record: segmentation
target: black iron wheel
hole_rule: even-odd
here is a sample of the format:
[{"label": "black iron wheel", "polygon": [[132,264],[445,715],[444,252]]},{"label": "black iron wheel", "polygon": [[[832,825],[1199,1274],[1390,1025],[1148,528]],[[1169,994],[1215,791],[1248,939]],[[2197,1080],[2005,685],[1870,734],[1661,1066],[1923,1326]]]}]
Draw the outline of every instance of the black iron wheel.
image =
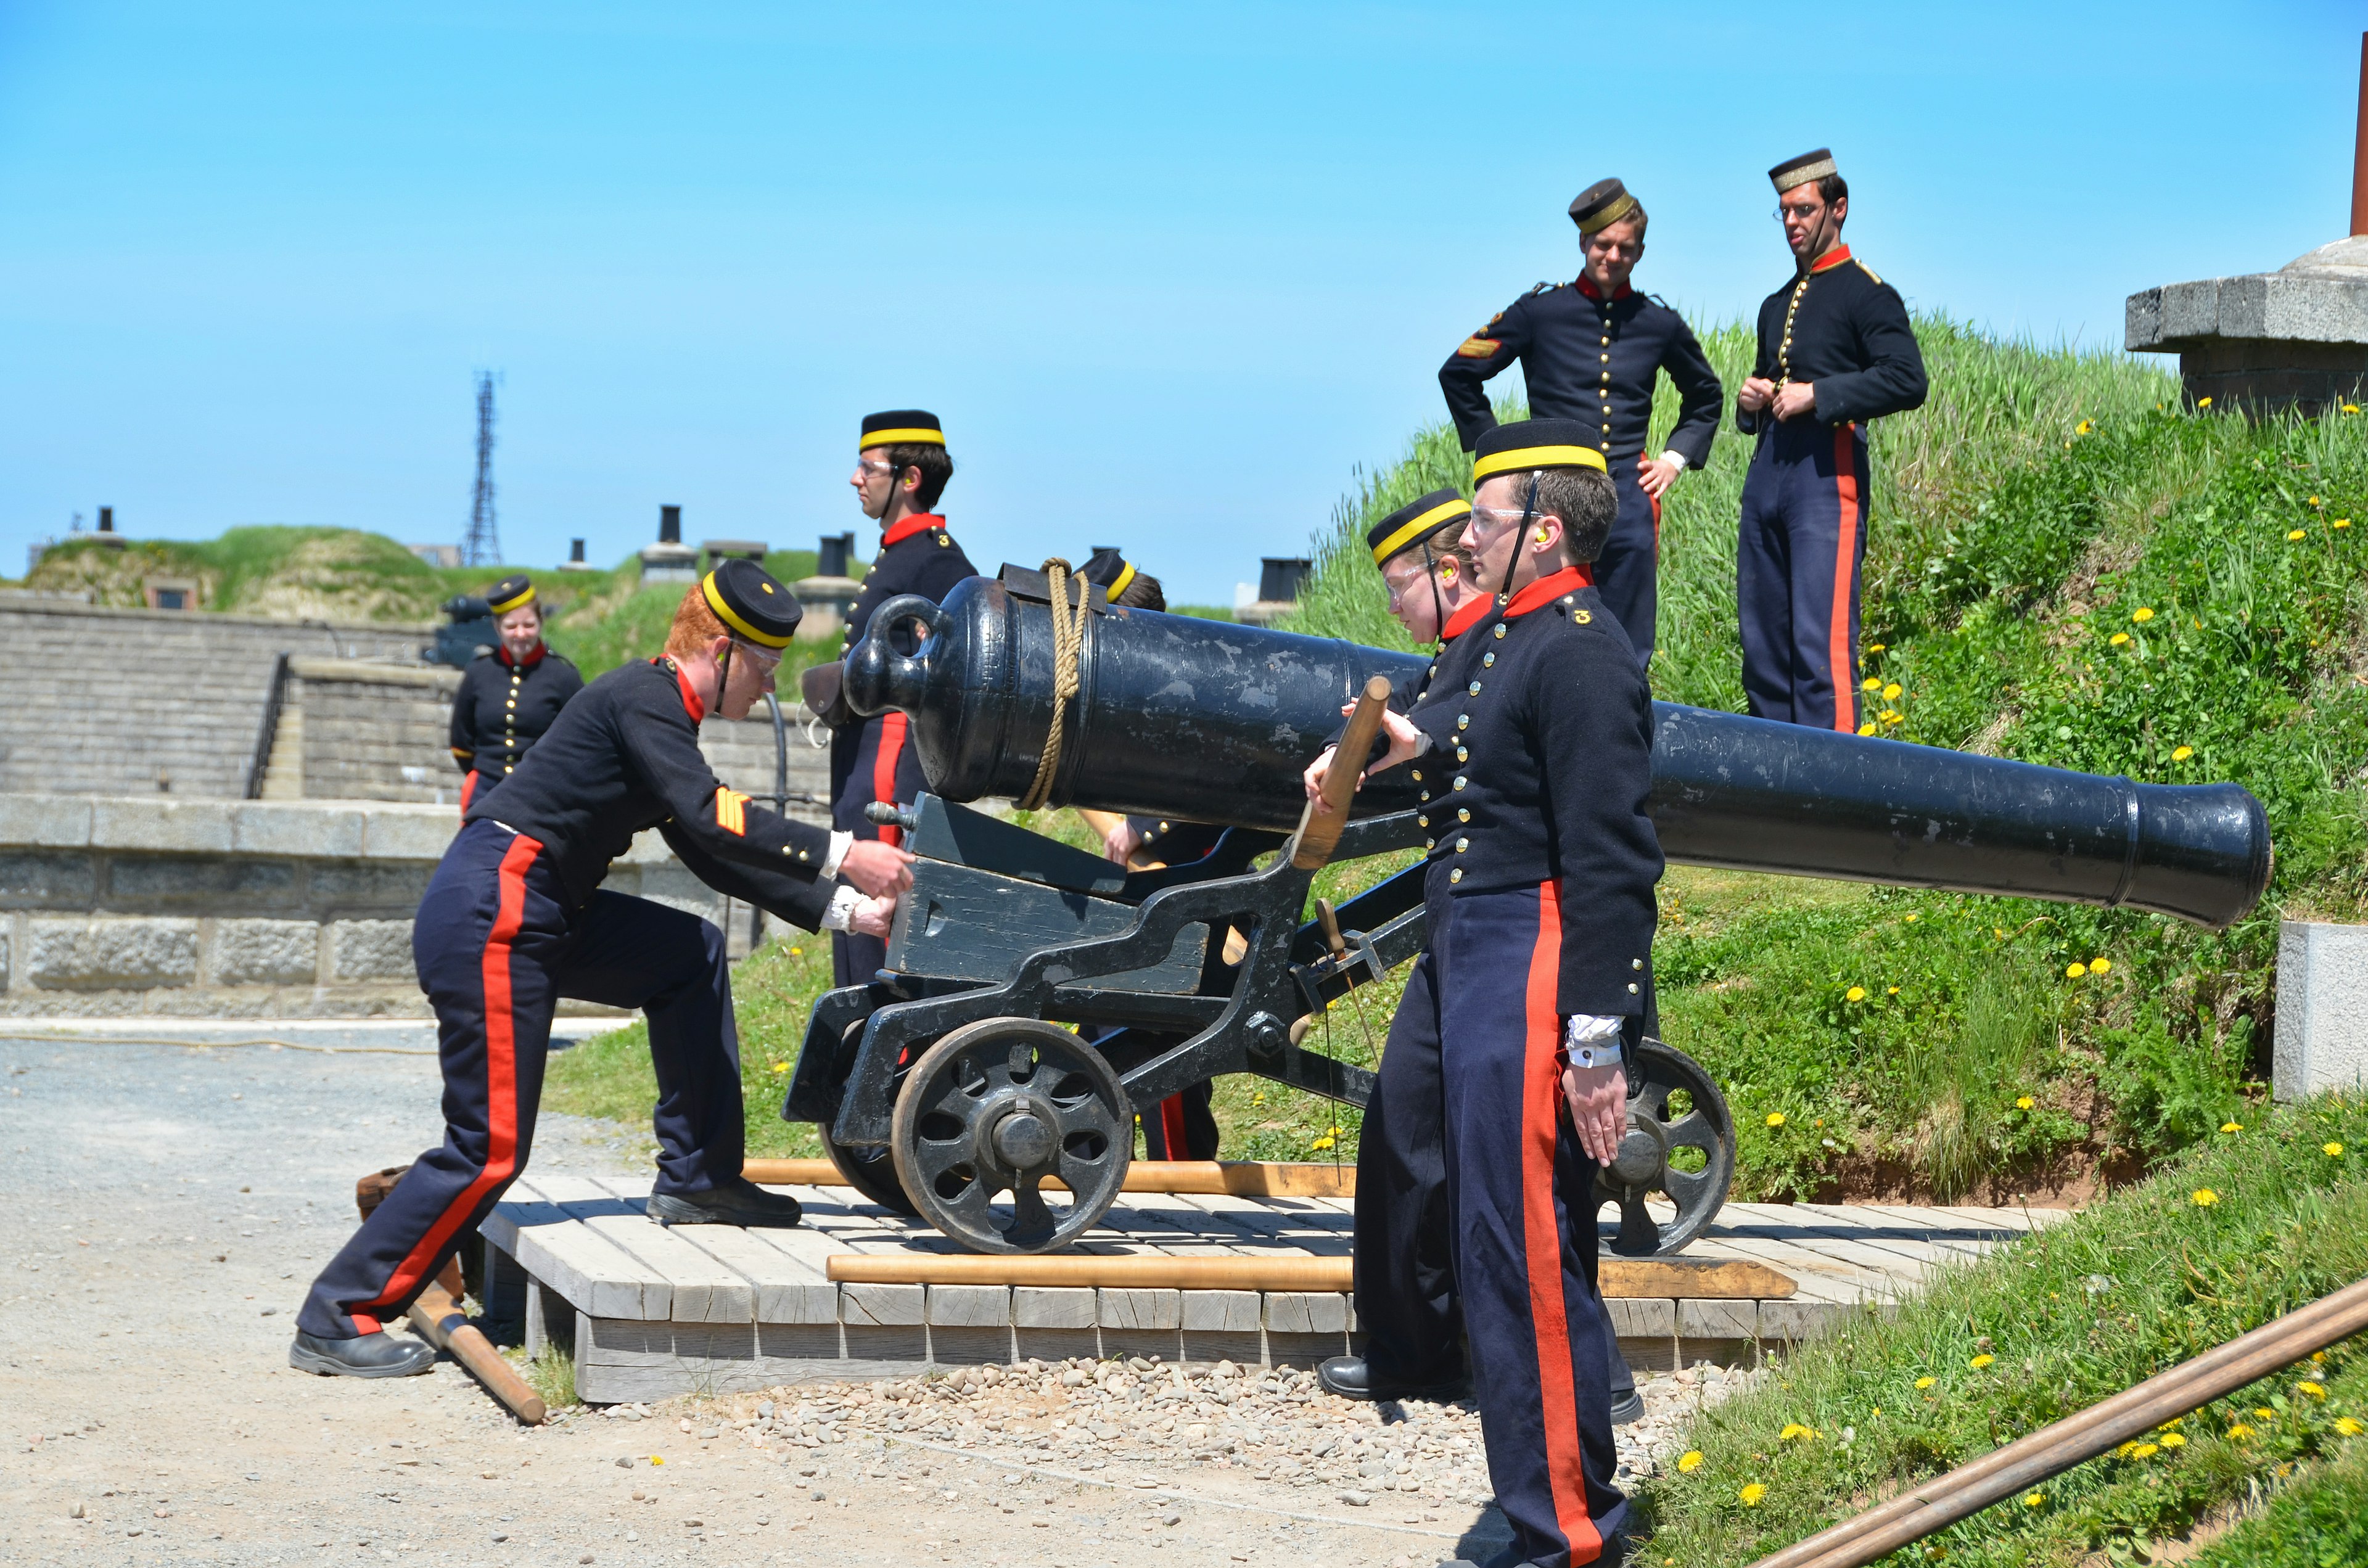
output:
[{"label": "black iron wheel", "polygon": [[1126,1091],[1101,1055],[1068,1030],[1041,1020],[1008,1017],[972,1023],[943,1037],[914,1064],[897,1100],[891,1143],[897,1173],[925,1218],[967,1249],[989,1253],[1038,1253],[1065,1245],[1099,1221],[1120,1193],[1132,1154],[1132,1108]]},{"label": "black iron wheel", "polygon": [[819,1130],[825,1154],[849,1186],[873,1203],[906,1218],[920,1218],[920,1211],[899,1181],[889,1147],[843,1145],[832,1138],[826,1125]]},{"label": "black iron wheel", "polygon": [[[1620,1223],[1609,1243],[1611,1251],[1628,1257],[1665,1256],[1679,1252],[1709,1227],[1725,1200],[1734,1171],[1736,1142],[1730,1112],[1714,1078],[1688,1054],[1648,1036],[1631,1056],[1627,1127],[1617,1158],[1597,1175],[1594,1188],[1596,1206],[1617,1205]],[[1668,1201],[1677,1212],[1666,1221],[1656,1219],[1646,1203],[1654,1196]]]}]

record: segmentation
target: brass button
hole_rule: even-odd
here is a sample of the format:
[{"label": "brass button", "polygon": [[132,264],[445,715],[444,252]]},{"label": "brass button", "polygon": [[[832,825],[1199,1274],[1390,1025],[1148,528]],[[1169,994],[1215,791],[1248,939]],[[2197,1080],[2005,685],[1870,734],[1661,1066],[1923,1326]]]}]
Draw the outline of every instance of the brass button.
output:
[{"label": "brass button", "polygon": [[1420,793],[1419,799],[1424,801],[1428,801],[1430,798],[1430,792],[1425,790]]},{"label": "brass button", "polygon": [[1417,825],[1421,827],[1428,828],[1429,824],[1427,815],[1417,815]]},{"label": "brass button", "polygon": [[1484,654],[1483,664],[1484,667],[1491,667],[1495,662],[1495,653],[1491,651]]},{"label": "brass button", "polygon": [[1632,970],[1641,971],[1644,966],[1642,959],[1632,959]]},{"label": "brass button", "polygon": [[1493,634],[1495,638],[1501,639],[1507,635],[1507,628],[1501,623],[1494,628]]},{"label": "brass button", "polygon": [[1459,776],[1453,780],[1452,787],[1454,790],[1461,791],[1466,787],[1466,780],[1463,776]]},{"label": "brass button", "polygon": [[1469,756],[1468,748],[1459,744],[1457,748],[1457,756],[1459,763],[1467,762]]},{"label": "brass button", "polygon": [[[1599,356],[1601,361],[1608,364],[1609,358],[1609,353]],[[1606,372],[1607,376],[1608,372]]]},{"label": "brass button", "polygon": [[1460,882],[1463,872],[1461,867],[1452,869],[1450,879],[1451,882]]},{"label": "brass button", "polygon": [[1455,847],[1457,853],[1463,853],[1468,850],[1470,840],[1466,837],[1460,837],[1457,842]]},{"label": "brass button", "polygon": [[1474,680],[1469,684],[1467,690],[1469,695],[1476,695],[1481,691],[1482,687],[1480,681]]},{"label": "brass button", "polygon": [[1428,851],[1435,848],[1435,841],[1429,838],[1426,838],[1424,842],[1424,848]]},{"label": "brass button", "polygon": [[1468,808],[1458,808],[1458,821],[1468,823],[1471,818],[1471,813]]},{"label": "brass button", "polygon": [[1639,990],[1638,985],[1634,983],[1630,983],[1627,987],[1627,990],[1630,994],[1637,994]]},{"label": "brass button", "polygon": [[507,766],[504,768],[505,776],[514,771],[513,767]]},{"label": "brass button", "polygon": [[1467,729],[1469,722],[1469,714],[1460,714],[1456,722],[1458,730]]},{"label": "brass button", "polygon": [[1421,782],[1423,778],[1423,775],[1419,769],[1415,769],[1410,771],[1412,779],[1417,782]]}]

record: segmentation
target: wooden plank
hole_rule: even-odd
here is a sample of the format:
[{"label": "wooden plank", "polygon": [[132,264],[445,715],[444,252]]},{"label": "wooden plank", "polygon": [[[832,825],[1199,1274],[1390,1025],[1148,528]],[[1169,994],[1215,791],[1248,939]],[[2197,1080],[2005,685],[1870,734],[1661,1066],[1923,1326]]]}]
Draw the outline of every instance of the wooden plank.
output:
[{"label": "wooden plank", "polygon": [[[1354,1199],[1355,1165],[1296,1162],[1138,1161],[1131,1162],[1121,1186],[1125,1192],[1186,1193],[1258,1197]],[[845,1179],[826,1159],[747,1159],[742,1173],[751,1181],[765,1186],[845,1187]]]},{"label": "wooden plank", "polygon": [[[1142,1290],[1247,1290],[1343,1295],[1351,1289],[1351,1259],[1345,1257],[1225,1256],[937,1256],[842,1254],[828,1262],[829,1278],[847,1283],[1063,1285]],[[1600,1284],[1605,1296],[1713,1299],[1783,1299],[1794,1294],[1794,1280],[1760,1262],[1682,1259],[1604,1259],[1599,1265]]]},{"label": "wooden plank", "polygon": [[724,1225],[674,1226],[669,1233],[697,1248],[747,1280],[754,1293],[754,1318],[758,1323],[824,1324],[837,1321],[837,1288],[829,1282],[818,1267],[813,1267],[765,1240],[770,1228],[750,1230]]},{"label": "wooden plank", "polygon": [[[657,1273],[671,1288],[670,1319],[689,1323],[754,1323],[754,1291],[746,1279],[686,1242],[674,1238],[640,1210],[644,1198],[625,1196],[599,1181],[582,1178],[549,1178],[544,1188],[562,1199],[560,1207],[586,1229]],[[617,1184],[630,1192],[636,1183],[621,1177]]]},{"label": "wooden plank", "polygon": [[520,1230],[513,1256],[523,1269],[583,1312],[620,1320],[665,1320],[672,1315],[672,1284],[663,1274],[572,1220],[564,1225],[539,1225]]}]

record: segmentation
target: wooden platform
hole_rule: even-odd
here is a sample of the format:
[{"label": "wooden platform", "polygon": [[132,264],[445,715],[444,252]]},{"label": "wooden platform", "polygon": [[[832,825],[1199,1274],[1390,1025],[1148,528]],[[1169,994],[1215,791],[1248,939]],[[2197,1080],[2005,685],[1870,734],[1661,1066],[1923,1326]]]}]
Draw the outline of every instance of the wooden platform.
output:
[{"label": "wooden platform", "polygon": [[[658,1226],[643,1214],[647,1180],[527,1176],[485,1222],[495,1316],[522,1311],[530,1351],[551,1337],[573,1345],[580,1395],[598,1403],[765,1387],[803,1381],[907,1375],[921,1367],[1117,1354],[1302,1366],[1349,1348],[1355,1327],[1349,1297],[1334,1292],[831,1282],[827,1261],[835,1255],[957,1254],[934,1229],[882,1212],[846,1187],[788,1187],[805,1207],[807,1224],[790,1230]],[[1970,1257],[2061,1215],[2044,1210],[1731,1204],[1687,1258],[1753,1260],[1793,1282],[1785,1299],[1612,1299],[1623,1354],[1640,1369],[1747,1358],[1759,1345],[1814,1337],[1842,1313],[1912,1292],[1933,1267]],[[1350,1202],[1343,1199],[1131,1193],[1078,1251],[1109,1256],[1347,1257],[1351,1248]]]}]

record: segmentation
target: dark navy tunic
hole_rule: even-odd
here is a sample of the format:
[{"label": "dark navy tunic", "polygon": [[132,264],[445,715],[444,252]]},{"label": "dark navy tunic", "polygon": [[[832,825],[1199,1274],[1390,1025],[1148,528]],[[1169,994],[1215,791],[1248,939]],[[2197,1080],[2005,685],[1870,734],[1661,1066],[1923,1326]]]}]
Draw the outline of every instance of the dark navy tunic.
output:
[{"label": "dark navy tunic", "polygon": [[540,643],[523,661],[514,661],[505,645],[483,651],[463,671],[452,710],[450,744],[455,762],[472,780],[464,786],[463,806],[509,776],[529,750],[550,728],[565,704],[585,687],[582,676],[571,662]]}]

